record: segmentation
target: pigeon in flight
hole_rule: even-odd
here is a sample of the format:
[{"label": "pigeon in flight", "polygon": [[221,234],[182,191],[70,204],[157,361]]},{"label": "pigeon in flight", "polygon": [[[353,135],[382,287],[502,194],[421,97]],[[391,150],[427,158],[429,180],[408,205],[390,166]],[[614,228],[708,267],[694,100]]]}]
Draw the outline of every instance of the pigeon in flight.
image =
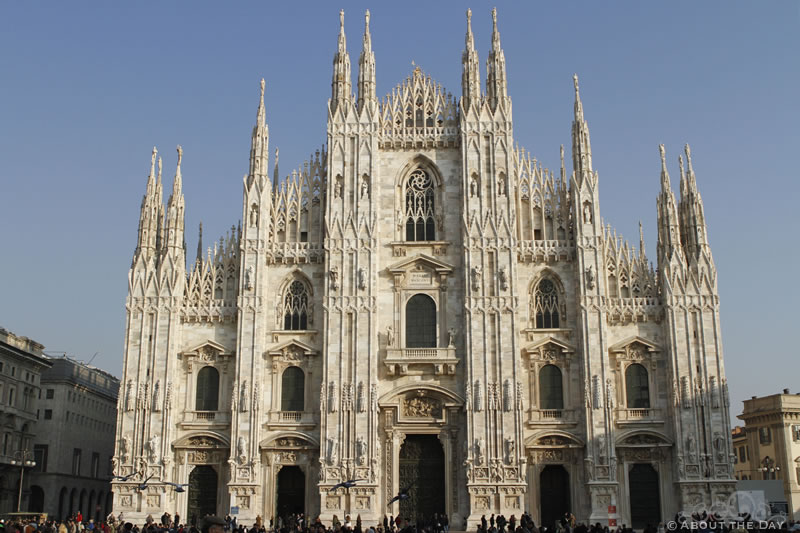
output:
[{"label": "pigeon in flight", "polygon": [[351,479],[339,483],[330,488],[328,491],[329,492],[337,490],[339,488],[343,488],[348,489],[356,485],[360,481],[367,481],[364,479]]},{"label": "pigeon in flight", "polygon": [[133,473],[123,476],[113,476],[112,479],[113,480],[127,481],[132,477],[136,476],[140,474],[140,472],[133,472]]},{"label": "pigeon in flight", "polygon": [[391,506],[394,502],[407,500],[410,496],[409,497],[409,492],[413,486],[413,484],[405,488],[400,489],[399,493],[390,500],[387,506]]},{"label": "pigeon in flight", "polygon": [[180,484],[169,482],[165,482],[165,484],[169,485],[174,487],[175,492],[181,493],[185,491],[184,487],[188,487],[188,484]]},{"label": "pigeon in flight", "polygon": [[152,474],[147,478],[142,482],[142,483],[137,486],[138,490],[141,491],[145,490],[147,486],[147,482],[153,477],[153,474]]}]

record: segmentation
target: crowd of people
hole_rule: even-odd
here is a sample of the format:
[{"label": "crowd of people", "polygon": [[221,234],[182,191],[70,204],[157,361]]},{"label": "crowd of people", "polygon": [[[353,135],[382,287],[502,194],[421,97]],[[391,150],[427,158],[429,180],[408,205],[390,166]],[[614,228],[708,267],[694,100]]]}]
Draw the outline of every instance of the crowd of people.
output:
[{"label": "crowd of people", "polygon": [[[185,523],[177,513],[173,516],[166,512],[159,519],[149,516],[140,524],[126,521],[123,516],[109,515],[105,521],[85,520],[80,512],[62,521],[49,520],[40,523],[37,519],[0,520],[0,533],[448,533],[450,528],[448,517],[444,514],[435,514],[430,517],[416,517],[410,520],[400,516],[384,515],[382,521],[376,524],[364,524],[359,514],[353,520],[349,514],[340,519],[334,514],[330,523],[324,523],[319,516],[309,522],[302,513],[296,513],[265,522],[259,515],[253,524],[246,525],[239,522],[236,517],[227,516],[223,518],[209,515],[199,519],[193,516]],[[527,512],[518,518],[513,514],[507,519],[502,515],[482,516],[476,533],[634,533],[633,529],[624,524],[617,527],[610,527],[601,523],[589,524],[578,523],[572,513],[567,513],[552,524],[538,526]],[[648,524],[641,533],[671,533],[675,531],[683,531],[701,533],[719,532],[726,533],[749,533],[763,529],[775,531],[800,531],[800,524],[792,521],[751,522],[747,521],[729,524],[706,517],[686,517],[676,516],[674,521],[668,523]]]}]

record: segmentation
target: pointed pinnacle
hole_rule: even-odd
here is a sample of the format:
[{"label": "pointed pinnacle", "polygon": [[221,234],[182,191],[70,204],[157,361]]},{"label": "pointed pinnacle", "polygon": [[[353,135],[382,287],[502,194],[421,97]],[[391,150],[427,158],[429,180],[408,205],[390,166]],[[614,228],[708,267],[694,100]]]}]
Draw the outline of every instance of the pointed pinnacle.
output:
[{"label": "pointed pinnacle", "polygon": [[339,51],[344,52],[346,48],[346,40],[344,26],[344,12],[343,8],[340,12],[340,22],[339,41],[338,39],[339,47]]},{"label": "pointed pinnacle", "polygon": [[497,11],[496,7],[491,10],[493,22],[492,45],[492,49],[497,52],[500,48],[500,39],[497,24]]},{"label": "pointed pinnacle", "polygon": [[465,42],[466,49],[469,51],[474,51],[474,39],[472,30],[471,25],[471,20],[472,14],[471,9],[467,9],[466,15],[467,17],[467,30]]},{"label": "pointed pinnacle", "polygon": [[363,42],[364,53],[365,52],[367,53],[371,51],[371,47],[370,22],[370,12],[368,8],[365,13],[365,26]]},{"label": "pointed pinnacle", "polygon": [[156,147],[154,146],[152,151],[151,160],[151,165],[150,176],[155,176],[155,164],[158,152]]}]

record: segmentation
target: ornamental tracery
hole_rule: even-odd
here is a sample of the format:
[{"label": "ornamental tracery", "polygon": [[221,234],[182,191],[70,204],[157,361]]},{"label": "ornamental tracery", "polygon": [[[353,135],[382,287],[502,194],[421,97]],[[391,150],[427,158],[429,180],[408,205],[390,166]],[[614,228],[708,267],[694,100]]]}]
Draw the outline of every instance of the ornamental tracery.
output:
[{"label": "ornamental tracery", "polygon": [[436,223],[434,182],[430,174],[420,168],[412,172],[405,182],[405,241],[430,241],[435,240]]},{"label": "ornamental tracery", "polygon": [[288,284],[283,294],[278,315],[284,330],[306,330],[313,321],[313,307],[308,286],[302,280],[296,279]]}]

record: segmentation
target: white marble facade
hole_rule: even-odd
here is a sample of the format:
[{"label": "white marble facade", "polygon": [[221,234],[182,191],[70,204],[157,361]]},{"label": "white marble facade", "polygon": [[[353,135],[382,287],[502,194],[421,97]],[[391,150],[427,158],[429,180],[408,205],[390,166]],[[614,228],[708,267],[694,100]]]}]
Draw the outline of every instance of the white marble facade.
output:
[{"label": "white marble facade", "polygon": [[[504,57],[494,11],[494,27],[483,87],[468,14],[461,98],[454,98],[418,68],[382,101],[377,100],[368,14],[354,97],[343,20],[335,57],[326,143],[295,171],[279,180],[277,154],[270,170],[263,80],[239,227],[186,268],[180,152],[172,193],[165,207],[162,200],[161,162],[154,151],[141,213],[138,242],[129,276],[124,372],[120,395],[115,462],[118,475],[141,471],[153,476],[145,490],[136,490],[137,478],[115,484],[114,510],[132,518],[169,510],[186,516],[190,493],[175,493],[164,482],[187,483],[194,468],[210,466],[217,475],[216,511],[223,515],[236,505],[243,521],[276,516],[278,473],[286,466],[299,465],[305,480],[304,510],[311,516],[358,514],[368,523],[399,509],[385,505],[401,486],[398,457],[407,435],[437,435],[444,454],[445,507],[455,527],[473,526],[482,514],[532,512],[538,523],[548,475],[566,475],[570,510],[581,520],[606,521],[610,504],[616,505],[620,524],[632,520],[630,479],[645,470],[655,477],[660,518],[670,517],[679,509],[727,497],[733,488],[728,398],[722,355],[716,275],[688,146],[680,167],[680,201],[673,196],[662,147],[658,219],[657,272],[646,257],[643,243],[635,250],[601,223],[598,185],[576,76],[571,169],[548,170],[515,144]],[[211,404],[202,397],[211,373],[219,375],[219,388]],[[334,483],[353,477],[365,479],[353,489],[327,492]]]}]

